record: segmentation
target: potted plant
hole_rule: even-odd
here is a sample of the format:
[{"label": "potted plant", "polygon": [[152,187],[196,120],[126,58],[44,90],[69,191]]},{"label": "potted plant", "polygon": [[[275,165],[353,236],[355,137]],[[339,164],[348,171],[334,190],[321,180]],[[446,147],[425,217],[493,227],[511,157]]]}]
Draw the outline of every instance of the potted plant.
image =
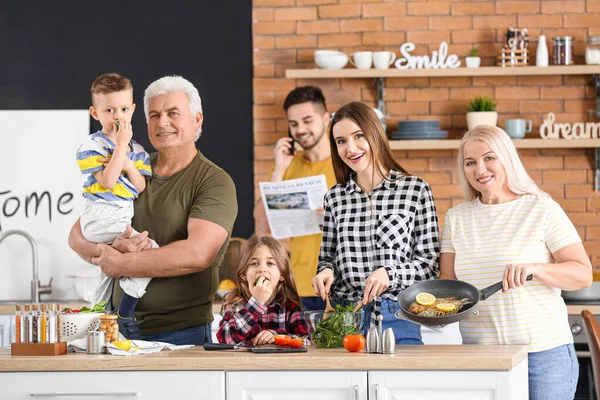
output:
[{"label": "potted plant", "polygon": [[480,67],[481,59],[482,58],[478,57],[478,50],[479,49],[475,48],[470,50],[470,56],[465,58],[467,68],[476,68]]},{"label": "potted plant", "polygon": [[496,126],[498,119],[498,115],[496,111],[496,104],[491,97],[484,96],[474,98],[470,102],[470,112],[467,113],[467,124],[469,130],[480,125],[487,125]]}]

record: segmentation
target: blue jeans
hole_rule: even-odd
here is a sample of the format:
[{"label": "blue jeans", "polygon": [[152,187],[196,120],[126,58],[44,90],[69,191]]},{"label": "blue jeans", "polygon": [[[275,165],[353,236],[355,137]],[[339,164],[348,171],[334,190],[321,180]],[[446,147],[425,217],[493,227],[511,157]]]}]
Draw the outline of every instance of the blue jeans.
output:
[{"label": "blue jeans", "polygon": [[164,342],[176,345],[201,345],[212,342],[211,333],[211,323],[200,325],[169,332],[162,333],[143,336],[142,339],[148,341],[153,341]]},{"label": "blue jeans", "polygon": [[579,374],[579,365],[573,344],[567,344],[549,350],[538,352],[528,354],[529,396],[529,400],[570,400],[574,398]]},{"label": "blue jeans", "polygon": [[303,297],[301,298],[303,309],[303,311],[321,311],[325,310],[326,304],[324,300],[317,296],[312,296],[308,297]]}]

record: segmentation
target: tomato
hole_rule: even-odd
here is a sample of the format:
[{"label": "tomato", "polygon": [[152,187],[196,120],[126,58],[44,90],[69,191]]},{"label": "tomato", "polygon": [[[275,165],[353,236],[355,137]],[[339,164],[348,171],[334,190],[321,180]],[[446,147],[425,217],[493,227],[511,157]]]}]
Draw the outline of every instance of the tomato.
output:
[{"label": "tomato", "polygon": [[304,343],[304,339],[300,338],[294,338],[290,340],[289,345],[290,347],[294,348],[298,348],[302,347]]},{"label": "tomato", "polygon": [[81,311],[78,309],[74,309],[70,311],[73,313],[78,313]]},{"label": "tomato", "polygon": [[351,335],[346,335],[343,340],[343,344],[345,349],[351,352],[356,352],[361,351],[364,347],[366,342],[364,336],[361,334],[355,334]]},{"label": "tomato", "polygon": [[63,313],[67,314],[71,314],[72,312],[72,310],[70,309],[68,309],[63,311],[65,312]]},{"label": "tomato", "polygon": [[290,336],[286,335],[274,335],[275,344],[284,346],[289,345],[289,344],[292,339]]}]

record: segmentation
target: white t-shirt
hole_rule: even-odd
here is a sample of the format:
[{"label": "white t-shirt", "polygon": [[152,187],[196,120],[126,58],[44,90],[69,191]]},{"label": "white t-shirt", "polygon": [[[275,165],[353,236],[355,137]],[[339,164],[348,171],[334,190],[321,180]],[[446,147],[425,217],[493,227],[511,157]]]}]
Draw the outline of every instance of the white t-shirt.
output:
[{"label": "white t-shirt", "polygon": [[[478,198],[450,209],[444,219],[441,253],[455,253],[455,272],[458,279],[470,283],[480,289],[501,281],[506,265],[512,263],[554,263],[553,253],[567,246],[581,241],[576,229],[558,204],[547,196],[525,195],[508,203],[485,205]],[[534,278],[521,287],[506,293],[498,292],[476,305],[479,315],[471,315],[460,322],[460,329],[464,343],[477,344],[527,344],[530,352],[539,352],[573,342],[566,306],[561,296],[561,290],[550,286]]]}]

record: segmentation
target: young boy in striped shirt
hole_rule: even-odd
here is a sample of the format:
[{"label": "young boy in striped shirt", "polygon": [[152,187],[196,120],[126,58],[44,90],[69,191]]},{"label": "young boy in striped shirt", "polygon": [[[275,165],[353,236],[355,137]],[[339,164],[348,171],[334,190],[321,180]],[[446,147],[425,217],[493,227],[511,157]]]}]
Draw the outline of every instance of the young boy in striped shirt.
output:
[{"label": "young boy in striped shirt", "polygon": [[[149,155],[142,146],[132,140],[132,131],[131,120],[135,107],[133,100],[133,88],[130,80],[116,73],[107,73],[96,78],[91,87],[92,106],[90,108],[90,115],[102,125],[101,130],[89,136],[77,151],[77,161],[81,171],[85,177],[83,188],[84,206],[80,221],[82,232],[85,238],[92,242],[109,244],[125,232],[134,215],[133,202],[146,187],[146,182],[152,175]],[[133,339],[139,338],[139,329],[132,314],[139,299],[144,293],[151,278],[139,278],[121,277],[120,285],[125,293],[117,311],[121,333],[128,338]],[[112,294],[113,279],[99,271],[93,300],[94,304],[104,299],[109,305]],[[153,240],[153,247],[159,246]],[[134,231],[133,236],[139,234]]]}]

